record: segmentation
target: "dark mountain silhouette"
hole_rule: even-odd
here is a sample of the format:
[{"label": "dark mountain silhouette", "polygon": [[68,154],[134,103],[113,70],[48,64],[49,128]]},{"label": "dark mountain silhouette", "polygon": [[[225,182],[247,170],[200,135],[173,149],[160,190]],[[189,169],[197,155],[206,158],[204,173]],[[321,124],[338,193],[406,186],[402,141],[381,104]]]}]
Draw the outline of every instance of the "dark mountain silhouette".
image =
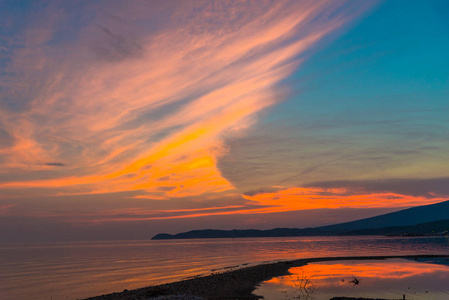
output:
[{"label": "dark mountain silhouette", "polygon": [[257,230],[253,229],[245,230],[216,230],[212,229],[198,230],[189,231],[189,232],[180,233],[173,235],[164,233],[155,235],[152,239],[182,239],[205,238],[231,238],[254,237],[272,237],[295,236],[314,236],[327,235],[327,232],[312,228],[301,229],[293,228],[276,228],[269,230]]},{"label": "dark mountain silhouette", "polygon": [[391,213],[350,222],[314,228],[306,228],[302,229],[294,228],[279,228],[268,230],[257,230],[253,229],[243,230],[218,230],[210,229],[190,231],[173,235],[165,233],[158,234],[151,239],[155,240],[168,239],[218,238],[262,237],[304,236],[356,235],[422,235],[439,234],[449,229],[449,201],[445,201],[439,203],[411,208]]},{"label": "dark mountain silhouette", "polygon": [[447,201],[441,202],[434,204],[415,207],[369,218],[359,220],[350,222],[333,225],[318,227],[318,229],[325,231],[329,231],[337,233],[360,229],[379,228],[397,226],[408,226],[440,220],[449,219],[449,200]]},{"label": "dark mountain silhouette", "polygon": [[431,235],[448,235],[449,225],[449,219],[441,220],[409,226],[383,227],[381,228],[361,229],[345,232],[345,235],[377,235],[400,236],[408,236]]}]

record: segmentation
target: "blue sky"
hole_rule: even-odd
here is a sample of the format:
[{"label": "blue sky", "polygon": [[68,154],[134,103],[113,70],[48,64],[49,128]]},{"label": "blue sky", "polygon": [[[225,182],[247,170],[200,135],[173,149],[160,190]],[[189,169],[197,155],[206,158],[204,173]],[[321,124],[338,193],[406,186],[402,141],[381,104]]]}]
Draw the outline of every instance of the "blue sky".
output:
[{"label": "blue sky", "polygon": [[[261,130],[254,129],[252,135],[257,135],[270,128],[279,128],[285,139],[291,139],[292,147],[297,144],[298,154],[304,146],[301,139],[311,140],[307,147],[321,147],[324,142],[327,150],[342,151],[341,156],[354,157],[354,150],[360,150],[372,158],[378,158],[381,162],[387,177],[424,177],[423,168],[436,168],[426,163],[418,166],[419,160],[438,161],[441,170],[433,170],[436,177],[444,176],[447,147],[449,95],[449,39],[447,19],[448,3],[443,1],[406,1],[386,1],[375,6],[349,28],[324,44],[318,52],[311,55],[285,83],[293,90],[287,100],[272,108],[259,124]],[[388,174],[388,168],[394,168],[396,160],[415,168],[405,169],[399,173]],[[313,139],[321,139],[322,144],[316,144]],[[303,159],[313,159],[313,153]],[[382,159],[390,161],[383,163]]]}]

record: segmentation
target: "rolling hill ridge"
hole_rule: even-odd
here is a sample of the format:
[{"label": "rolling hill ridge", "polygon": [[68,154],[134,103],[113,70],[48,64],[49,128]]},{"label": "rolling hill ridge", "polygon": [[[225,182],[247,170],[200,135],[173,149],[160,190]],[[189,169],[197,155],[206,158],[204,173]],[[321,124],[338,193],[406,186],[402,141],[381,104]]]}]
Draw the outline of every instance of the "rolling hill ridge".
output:
[{"label": "rolling hill ridge", "polygon": [[347,235],[422,235],[445,234],[449,229],[449,200],[444,202],[428,205],[415,207],[369,218],[343,223],[313,228],[278,228],[267,230],[258,230],[254,229],[240,230],[216,230],[212,229],[196,230],[175,234],[160,233],[154,236],[152,240],[171,239],[217,238],[269,237],[302,236],[324,236]]}]

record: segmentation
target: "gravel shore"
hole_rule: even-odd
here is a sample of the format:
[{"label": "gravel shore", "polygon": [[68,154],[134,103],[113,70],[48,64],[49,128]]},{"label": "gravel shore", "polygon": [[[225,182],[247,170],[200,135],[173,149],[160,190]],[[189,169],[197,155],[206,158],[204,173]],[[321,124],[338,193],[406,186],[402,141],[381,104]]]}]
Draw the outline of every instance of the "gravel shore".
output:
[{"label": "gravel shore", "polygon": [[183,299],[189,300],[212,299],[258,299],[261,297],[252,294],[258,284],[262,282],[278,276],[289,275],[289,268],[302,266],[312,262],[347,260],[364,260],[398,258],[407,258],[412,259],[425,258],[448,257],[448,255],[415,255],[413,256],[381,256],[333,257],[301,259],[269,263],[238,269],[191,279],[133,290],[125,290],[119,293],[115,293],[92,297],[85,300],[142,300],[156,299],[160,300]]}]

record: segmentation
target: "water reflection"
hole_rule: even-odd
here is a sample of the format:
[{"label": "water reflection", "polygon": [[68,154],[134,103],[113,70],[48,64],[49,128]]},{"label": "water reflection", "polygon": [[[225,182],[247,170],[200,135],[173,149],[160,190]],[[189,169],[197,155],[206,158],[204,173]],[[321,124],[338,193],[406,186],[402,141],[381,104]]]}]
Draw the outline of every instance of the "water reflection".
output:
[{"label": "water reflection", "polygon": [[315,257],[337,257],[364,255],[414,255],[449,254],[449,240],[444,237],[400,237],[356,236],[352,237],[298,237],[176,240],[133,241],[77,242],[0,244],[0,300],[23,300],[34,299],[36,294],[42,299],[79,299],[91,296],[115,292],[178,280],[197,275],[226,270],[235,265],[244,266],[282,259],[310,258]]},{"label": "water reflection", "polygon": [[337,296],[397,299],[402,299],[404,294],[407,299],[433,299],[449,299],[449,268],[447,259],[428,261],[417,261],[401,259],[383,260],[336,261],[332,262],[312,263],[302,267],[290,268],[291,275],[274,278],[264,283],[256,290],[255,294],[264,296],[265,299],[300,299],[327,300]]}]

